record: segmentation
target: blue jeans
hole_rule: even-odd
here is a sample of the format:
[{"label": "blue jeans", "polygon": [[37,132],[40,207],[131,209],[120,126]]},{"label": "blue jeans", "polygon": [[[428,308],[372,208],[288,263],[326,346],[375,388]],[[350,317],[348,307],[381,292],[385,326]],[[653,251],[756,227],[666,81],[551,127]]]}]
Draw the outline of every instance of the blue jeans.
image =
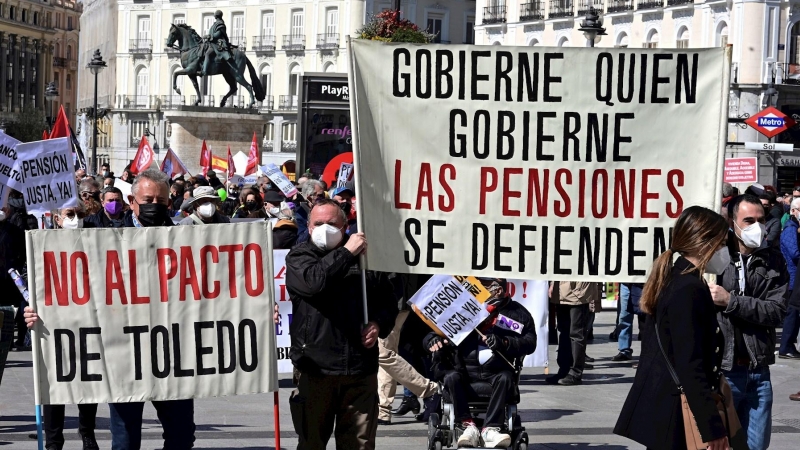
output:
[{"label": "blue jeans", "polygon": [[[193,416],[193,399],[186,400],[156,401],[151,402],[156,409],[158,418],[162,425],[164,442],[163,450],[178,450],[189,449],[193,447],[195,427]],[[142,435],[142,416],[144,403],[140,402],[132,403],[110,403],[110,429],[112,436],[111,450],[140,450]]]},{"label": "blue jeans", "polygon": [[771,434],[773,394],[769,367],[761,367],[753,369],[743,366],[734,366],[731,371],[725,373],[732,390],[734,405],[743,428],[747,434],[747,439],[750,450],[765,450],[769,447]]},{"label": "blue jeans", "polygon": [[800,311],[792,306],[788,306],[786,316],[783,325],[779,354],[787,354],[796,353],[797,349],[795,343],[798,337],[798,331],[800,331]]},{"label": "blue jeans", "polygon": [[617,327],[618,333],[618,349],[620,353],[626,353],[629,357],[632,353],[631,347],[634,315],[633,306],[630,300],[630,287],[626,284],[620,284],[619,290],[620,306],[619,322]]}]

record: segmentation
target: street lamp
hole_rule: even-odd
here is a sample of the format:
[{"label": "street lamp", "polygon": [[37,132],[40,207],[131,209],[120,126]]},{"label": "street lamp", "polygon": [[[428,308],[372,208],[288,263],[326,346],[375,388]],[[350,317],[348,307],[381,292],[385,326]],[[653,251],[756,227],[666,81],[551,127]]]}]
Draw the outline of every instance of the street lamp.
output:
[{"label": "street lamp", "polygon": [[587,47],[594,47],[596,37],[606,35],[606,29],[602,27],[603,23],[603,20],[598,11],[592,6],[587,13],[586,18],[581,22],[579,30],[583,32],[587,40]]},{"label": "street lamp", "polygon": [[49,125],[51,130],[55,120],[54,113],[54,102],[58,99],[59,93],[54,80],[47,85],[45,92],[45,99],[49,102],[50,106],[50,121]]},{"label": "street lamp", "polygon": [[97,136],[98,86],[98,75],[107,65],[107,64],[102,57],[99,49],[96,49],[91,60],[87,65],[87,69],[88,67],[94,75],[94,107],[93,112],[94,116],[93,133],[93,140],[90,173],[96,173],[97,167]]}]

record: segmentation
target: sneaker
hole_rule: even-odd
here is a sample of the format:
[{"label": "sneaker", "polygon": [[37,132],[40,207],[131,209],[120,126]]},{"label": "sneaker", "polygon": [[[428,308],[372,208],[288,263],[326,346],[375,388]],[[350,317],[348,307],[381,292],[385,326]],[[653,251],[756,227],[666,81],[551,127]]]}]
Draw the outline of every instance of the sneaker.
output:
[{"label": "sneaker", "polygon": [[552,385],[557,385],[558,383],[565,375],[557,374],[546,377],[545,382]]},{"label": "sneaker", "polygon": [[83,450],[99,450],[99,447],[97,443],[93,431],[92,433],[88,433],[81,436],[83,445]]},{"label": "sneaker", "polygon": [[632,358],[630,354],[623,352],[619,352],[618,354],[613,357],[612,356],[612,361],[619,362],[626,361],[630,361]]},{"label": "sneaker", "polygon": [[779,358],[784,359],[800,359],[800,353],[795,352],[791,352],[789,353],[779,353]]},{"label": "sneaker", "polygon": [[793,394],[792,393],[789,397],[790,400],[793,401],[800,401],[800,392],[797,393]]},{"label": "sneaker", "polygon": [[480,434],[485,448],[505,448],[509,446],[511,442],[511,437],[507,434],[501,433],[499,428],[495,427],[485,427]]},{"label": "sneaker", "polygon": [[570,374],[558,381],[558,384],[564,386],[570,386],[583,384],[581,378],[574,377],[574,376]]},{"label": "sneaker", "polygon": [[403,397],[402,403],[400,405],[396,410],[392,411],[392,414],[396,416],[403,416],[410,412],[415,415],[420,412],[420,404],[419,400],[415,397]]},{"label": "sneaker", "polygon": [[591,363],[595,362],[595,359],[587,355],[585,357],[585,361]]},{"label": "sneaker", "polygon": [[594,365],[586,363],[584,365],[584,370],[594,370]]},{"label": "sneaker", "polygon": [[480,433],[474,423],[464,423],[465,428],[463,432],[459,438],[457,442],[457,448],[475,448],[480,446]]},{"label": "sneaker", "polygon": [[377,421],[378,425],[383,425],[383,426],[387,425],[391,425],[391,419],[382,419],[380,417]]}]

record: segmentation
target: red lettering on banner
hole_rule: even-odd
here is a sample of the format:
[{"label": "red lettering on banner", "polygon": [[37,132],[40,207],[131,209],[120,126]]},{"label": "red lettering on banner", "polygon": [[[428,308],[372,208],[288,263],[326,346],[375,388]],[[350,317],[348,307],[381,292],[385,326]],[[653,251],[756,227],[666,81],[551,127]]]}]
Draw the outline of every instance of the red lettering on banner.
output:
[{"label": "red lettering on banner", "polygon": [[410,203],[400,202],[400,182],[402,162],[399,160],[395,160],[395,169],[394,192],[394,200],[396,209],[411,209]]},{"label": "red lettering on banner", "polygon": [[113,291],[117,289],[122,305],[128,305],[126,290],[124,284],[120,261],[117,251],[113,250],[107,251],[106,264],[106,305],[113,305]]},{"label": "red lettering on banner", "polygon": [[502,212],[503,216],[512,216],[517,217],[521,215],[520,210],[511,210],[509,203],[509,199],[514,198],[521,198],[522,192],[520,191],[511,190],[510,185],[510,179],[511,175],[523,175],[523,168],[507,168],[503,170],[503,189]]},{"label": "red lettering on banner", "polygon": [[[592,179],[592,212],[594,217],[600,219],[605,218],[608,212],[608,172],[604,169],[599,169],[594,172]],[[600,201],[598,197],[601,193],[603,197]],[[602,177],[602,182],[599,181]]]},{"label": "red lettering on banner", "polygon": [[683,207],[683,200],[677,188],[684,186],[684,174],[682,170],[675,169],[668,172],[667,179],[668,189],[675,200],[674,207],[672,202],[667,202],[667,215],[671,218],[677,218],[682,213]]},{"label": "red lettering on banner", "polygon": [[181,284],[180,287],[180,294],[179,301],[186,301],[186,287],[190,285],[195,300],[201,300],[200,292],[195,265],[193,259],[192,250],[190,246],[182,246],[180,249],[180,274],[179,279]]},{"label": "red lettering on banner", "polygon": [[286,301],[288,300],[286,286],[282,283],[279,287],[279,301]]},{"label": "red lettering on banner", "polygon": [[53,302],[53,293],[55,293],[57,303],[60,307],[69,305],[68,292],[68,287],[67,260],[66,253],[60,251],[60,263],[61,271],[59,276],[59,266],[56,261],[54,252],[50,251],[43,253],[45,277],[45,306],[52,306]]},{"label": "red lettering on banner", "polygon": [[219,262],[219,254],[217,248],[211,245],[203,246],[200,251],[201,275],[204,281],[202,287],[203,297],[210,299],[218,298],[221,290],[219,281],[213,281],[213,290],[209,288],[208,257],[211,254],[211,261],[215,264]]},{"label": "red lettering on banner", "polygon": [[230,298],[232,299],[237,297],[236,276],[235,252],[240,251],[244,248],[242,244],[235,244],[233,245],[223,245],[219,247],[220,252],[227,253],[228,255],[229,281]]},{"label": "red lettering on banner", "polygon": [[[172,248],[161,248],[157,250],[157,259],[161,302],[168,302],[168,290],[167,281],[175,277],[178,273],[177,264],[177,253]],[[166,268],[166,259],[169,258],[169,269]]]},{"label": "red lettering on banner", "polygon": [[533,200],[534,196],[530,194],[535,191],[536,205],[536,212],[538,217],[547,217],[547,208],[549,189],[549,169],[544,169],[544,181],[540,182],[538,169],[529,169],[528,180],[527,216],[532,217],[533,215]]},{"label": "red lettering on banner", "polygon": [[579,172],[579,184],[578,207],[578,218],[585,218],[585,202],[586,194],[585,196],[586,186],[586,175],[585,170],[581,169]]},{"label": "red lettering on banner", "polygon": [[[498,185],[498,175],[496,169],[492,167],[481,167],[480,180],[480,193],[479,198],[480,202],[479,207],[479,214],[486,214],[486,194],[495,191]],[[492,180],[490,184],[487,185],[488,177],[491,173]]]},{"label": "red lettering on banner", "polygon": [[641,208],[640,216],[643,218],[658,218],[660,214],[648,211],[648,200],[657,200],[660,196],[658,192],[649,192],[648,188],[649,178],[651,176],[656,176],[661,174],[661,169],[646,169],[642,171],[642,185]]},{"label": "red lettering on banner", "polygon": [[429,163],[422,163],[420,169],[417,197],[415,208],[417,210],[421,210],[422,202],[423,198],[427,198],[428,202],[428,211],[434,211],[433,192],[431,174],[431,168]]},{"label": "red lettering on banner", "polygon": [[[456,169],[454,165],[450,164],[445,164],[440,168],[439,177],[439,181],[446,195],[439,195],[439,209],[443,212],[449,212],[453,211],[455,205],[454,194],[450,186],[447,181],[452,181],[456,179]],[[449,176],[445,177],[445,172],[451,173]]]},{"label": "red lettering on banner", "polygon": [[[71,288],[72,298],[73,303],[80,305],[84,305],[89,301],[90,295],[88,260],[87,255],[83,252],[77,251],[79,252],[73,252],[70,256]],[[80,259],[81,264],[83,291],[83,296],[79,295],[78,290],[78,280],[77,263]]]},{"label": "red lettering on banner", "polygon": [[625,218],[634,218],[634,213],[635,181],[636,175],[635,170],[631,169],[629,172],[630,180],[626,186],[625,181],[625,170],[621,169],[614,169],[615,176],[614,195],[614,218],[620,217],[619,209],[622,202],[623,214]]},{"label": "red lettering on banner", "polygon": [[[252,243],[244,247],[244,259],[245,285],[246,291],[249,295],[254,297],[260,295],[264,290],[264,285],[263,268],[261,247],[258,244]],[[255,262],[255,273],[253,273],[253,269],[251,261],[250,254],[254,254]]]},{"label": "red lettering on banner", "polygon": [[151,299],[147,296],[138,296],[138,289],[137,268],[136,259],[136,251],[131,249],[132,250],[128,250],[129,262],[129,270],[131,297],[131,304],[148,304]]},{"label": "red lettering on banner", "polygon": [[282,266],[279,270],[278,274],[273,278],[275,279],[283,279],[286,271],[286,267],[284,266]]},{"label": "red lettering on banner", "polygon": [[558,169],[555,174],[555,187],[557,192],[561,195],[562,201],[558,200],[554,201],[554,212],[556,216],[564,218],[569,215],[571,207],[571,201],[569,196],[564,189],[564,185],[562,182],[562,177],[566,176],[566,185],[572,185],[572,173],[567,169]]}]

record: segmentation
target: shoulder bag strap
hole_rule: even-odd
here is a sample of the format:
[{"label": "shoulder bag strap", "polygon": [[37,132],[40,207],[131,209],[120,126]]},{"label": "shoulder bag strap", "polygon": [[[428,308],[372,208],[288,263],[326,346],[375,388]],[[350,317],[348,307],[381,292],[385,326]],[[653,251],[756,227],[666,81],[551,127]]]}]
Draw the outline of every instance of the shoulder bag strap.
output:
[{"label": "shoulder bag strap", "polygon": [[659,323],[657,319],[655,328],[656,336],[659,348],[664,358],[671,376],[680,391],[683,392],[683,388],[671,363],[667,356],[662,344],[660,337],[659,328]]}]

